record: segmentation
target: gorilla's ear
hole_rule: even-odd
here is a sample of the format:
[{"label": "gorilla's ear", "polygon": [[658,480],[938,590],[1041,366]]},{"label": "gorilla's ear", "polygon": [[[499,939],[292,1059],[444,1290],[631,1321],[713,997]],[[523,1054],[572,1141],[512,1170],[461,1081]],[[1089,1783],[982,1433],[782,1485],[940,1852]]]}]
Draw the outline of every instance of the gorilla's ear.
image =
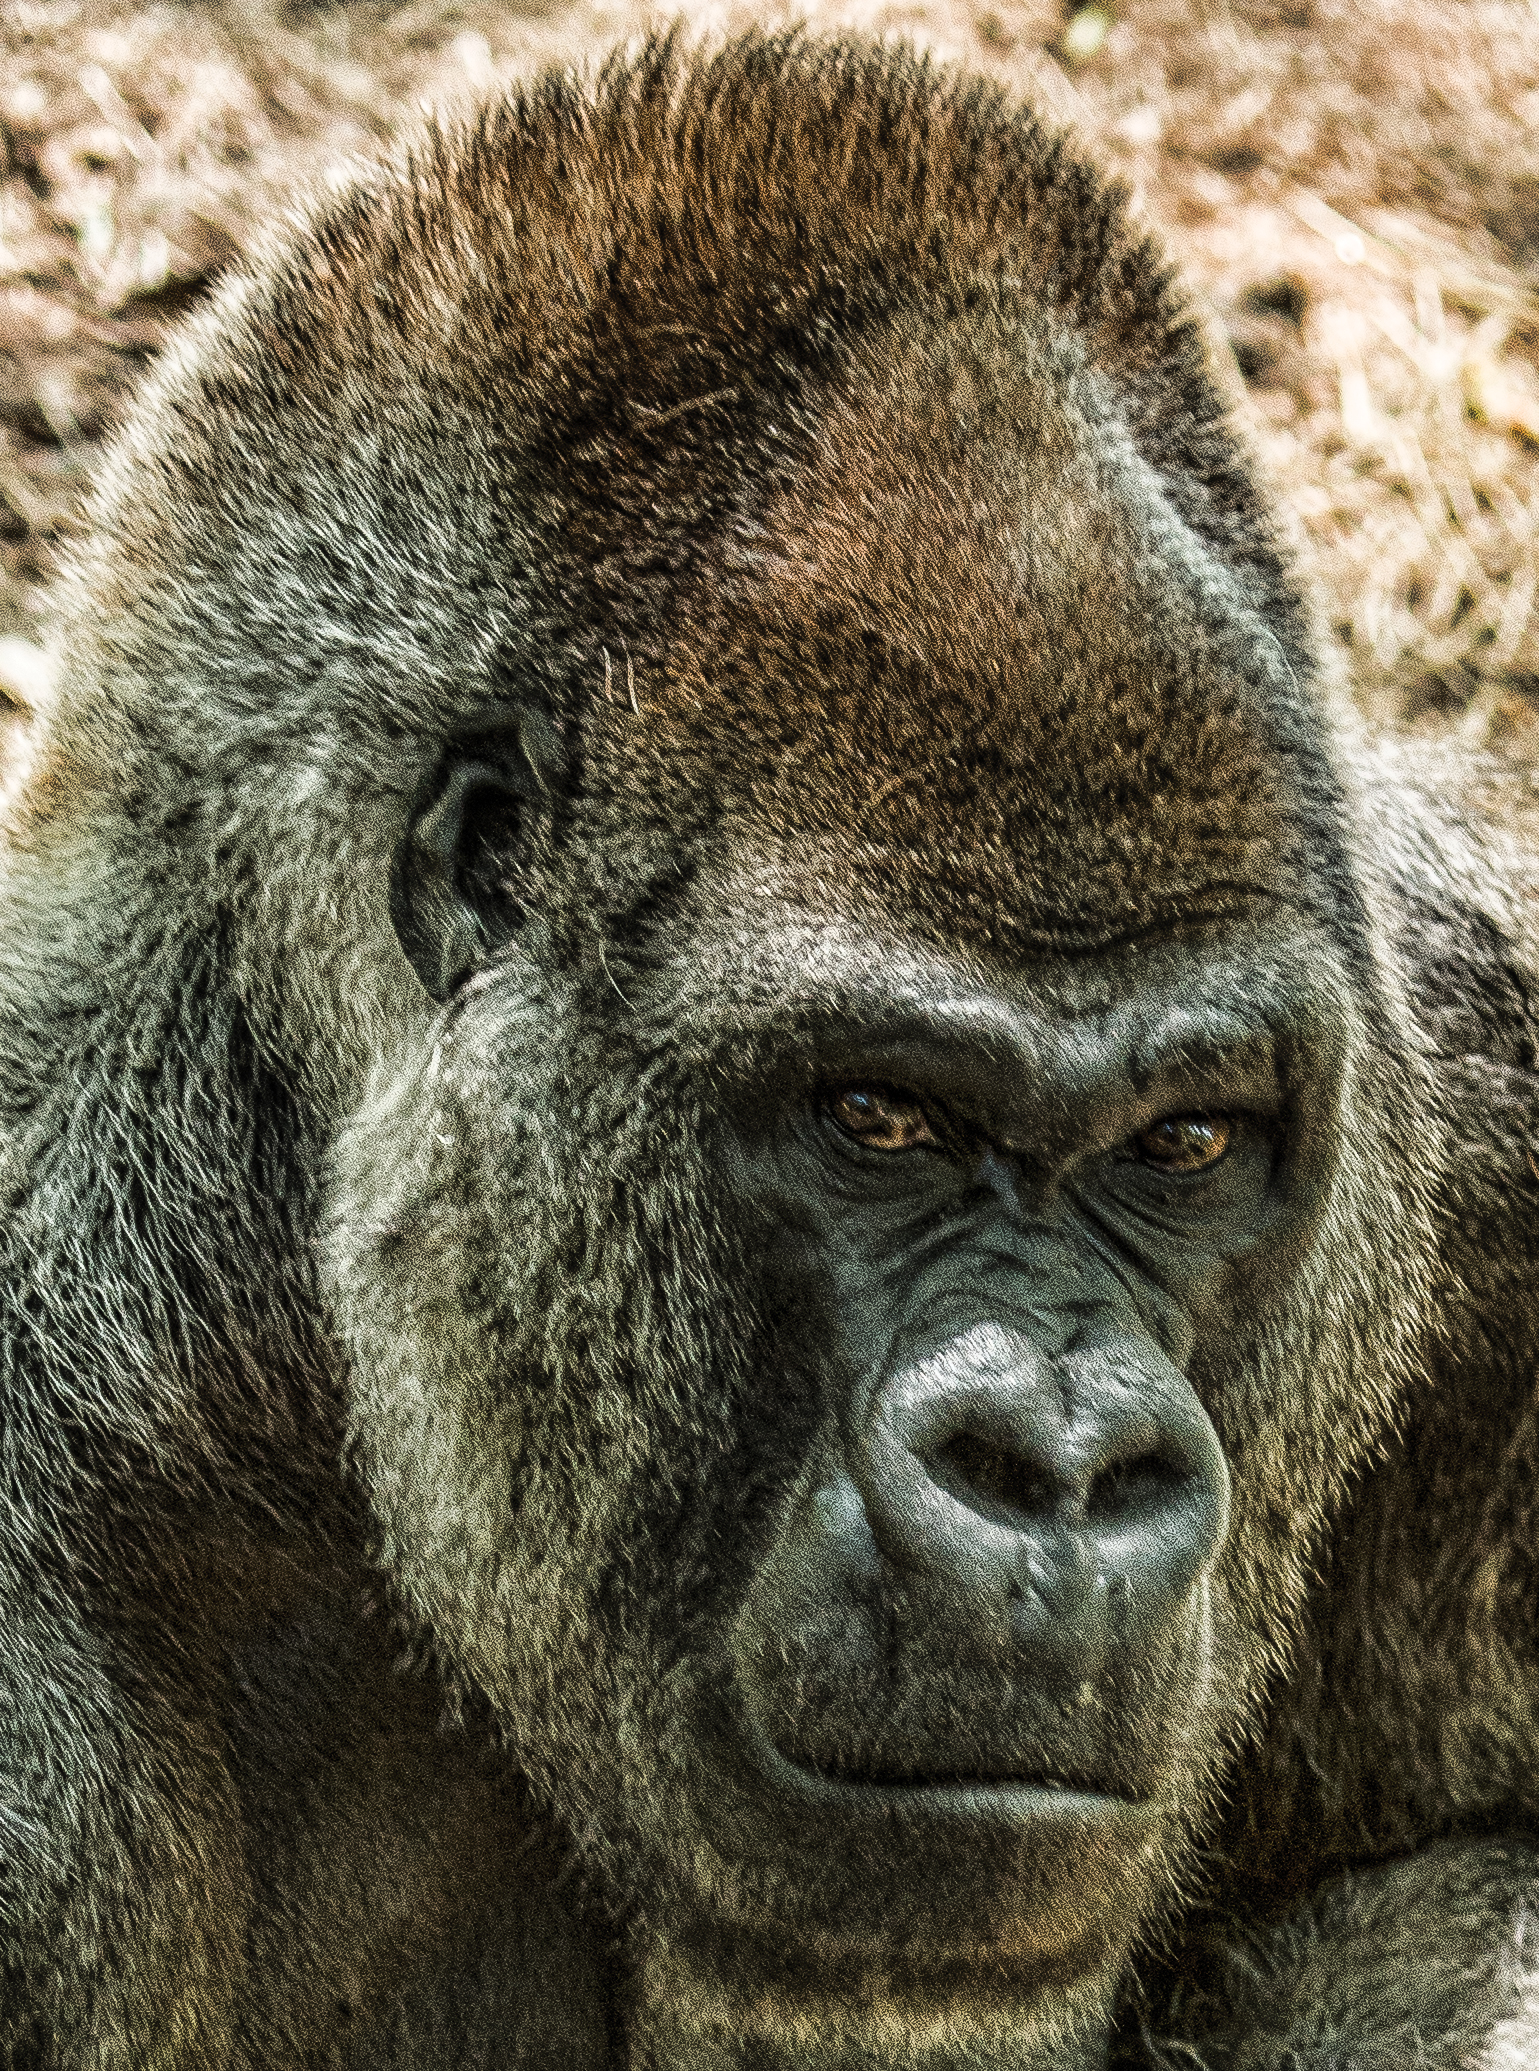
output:
[{"label": "gorilla's ear", "polygon": [[553,722],[539,709],[501,706],[470,734],[455,742],[419,801],[394,861],[391,890],[391,916],[403,949],[430,995],[441,1002],[488,960],[517,925],[522,913],[511,880],[525,818],[549,801],[564,772],[563,742]]}]

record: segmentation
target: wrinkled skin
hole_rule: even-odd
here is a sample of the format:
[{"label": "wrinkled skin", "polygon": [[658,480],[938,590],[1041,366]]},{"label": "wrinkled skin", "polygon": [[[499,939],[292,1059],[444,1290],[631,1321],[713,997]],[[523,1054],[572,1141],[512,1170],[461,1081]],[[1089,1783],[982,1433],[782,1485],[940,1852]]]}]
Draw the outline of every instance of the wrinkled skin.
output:
[{"label": "wrinkled skin", "polygon": [[[1364,1736],[1332,1711],[1332,1677],[1364,1635],[1351,1548],[1417,1425],[1474,1150],[1428,1006],[1533,967],[1518,855],[1481,845],[1411,772],[1352,738],[1319,682],[1307,614],[1181,301],[1111,193],[1024,113],[891,52],[750,39],[706,60],[654,48],[588,93],[555,79],[316,205],[183,334],[116,448],[66,601],[64,686],[17,766],[0,885],[0,1310],[6,1401],[0,1757],[22,1842],[0,1858],[0,2057],[44,2067],[553,2065],[633,2071],[1091,2066],[1174,2038],[1250,2064],[1285,2062],[1339,1947],[1358,1954],[1327,2047],[1440,2022],[1449,2052],[1514,2018],[1503,1949],[1532,1874],[1517,1761],[1445,1765],[1374,1832],[1335,1830],[1305,1800],[1345,1774],[1365,1820],[1392,1795],[1371,1767],[1420,1696],[1397,1656]],[[1417,1933],[1447,1891],[1476,2012],[1364,1974],[1365,1918]],[[1521,1299],[1497,1287],[1479,1338],[1493,1434],[1522,1380]],[[1481,1256],[1520,1259],[1526,1201],[1492,1189]],[[1345,1884],[1341,1868],[1398,1851],[1428,1872]],[[1235,1951],[1268,1936],[1267,2002]],[[1519,1041],[1500,1003],[1466,1044]]]}]

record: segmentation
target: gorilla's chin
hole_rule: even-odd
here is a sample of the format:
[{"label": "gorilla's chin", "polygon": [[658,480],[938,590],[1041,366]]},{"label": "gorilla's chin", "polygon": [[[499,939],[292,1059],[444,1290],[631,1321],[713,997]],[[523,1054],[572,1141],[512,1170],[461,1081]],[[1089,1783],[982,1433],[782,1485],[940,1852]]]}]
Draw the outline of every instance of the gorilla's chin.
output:
[{"label": "gorilla's chin", "polygon": [[894,1782],[830,1775],[790,1759],[778,1749],[748,1705],[694,1722],[695,1746],[709,1768],[693,1780],[697,1816],[729,1867],[710,1897],[695,1893],[695,1908],[713,1922],[705,1937],[742,1938],[738,1964],[757,1946],[811,1974],[825,1961],[843,1974],[937,1979],[979,1968],[1009,1975],[1027,1992],[1034,1977],[1077,1975],[1109,1960],[1108,1924],[1140,1917],[1157,1883],[1171,1820],[1164,1797],[1131,1798],[1110,1790],[1060,1788],[1036,1778],[952,1776]]},{"label": "gorilla's chin", "polygon": [[[953,2065],[986,2062],[1007,2071],[1070,2071],[1102,2061],[1090,2039],[1102,2028],[1127,1947],[1110,1923],[1134,1914],[1107,1906],[1139,1897],[1141,1878],[1108,1876],[1109,1859],[1072,1832],[1074,1813],[1061,1813],[1057,1833],[1036,1832],[1024,1805],[1003,1803],[1016,1792],[912,1793],[910,1803],[863,1807],[866,1817],[889,1821],[890,1853],[881,1861],[865,1846],[858,1850],[874,1905],[862,1913],[809,1912],[805,1899],[850,1843],[850,1829],[831,1834],[824,1853],[808,1857],[788,1918],[761,1901],[753,1916],[729,1921],[678,1909],[641,1956],[641,2024],[655,2036],[650,2060],[708,2070],[742,2063],[744,2044],[754,2045],[752,2061],[843,2070],[879,2063],[893,2071],[949,2071]],[[1050,1862],[1057,1888],[1050,1896],[1039,1874]],[[1130,1834],[1125,1870],[1138,1849]]]}]

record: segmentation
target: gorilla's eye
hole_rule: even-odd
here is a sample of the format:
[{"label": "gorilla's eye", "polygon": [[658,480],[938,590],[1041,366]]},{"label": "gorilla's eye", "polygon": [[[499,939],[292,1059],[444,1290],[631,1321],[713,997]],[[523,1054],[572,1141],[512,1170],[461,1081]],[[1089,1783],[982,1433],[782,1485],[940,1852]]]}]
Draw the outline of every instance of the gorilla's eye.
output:
[{"label": "gorilla's eye", "polygon": [[842,1088],[825,1096],[825,1111],[840,1129],[867,1147],[887,1152],[900,1152],[938,1142],[924,1108],[904,1095],[887,1089],[864,1086]]},{"label": "gorilla's eye", "polygon": [[1160,1170],[1171,1172],[1195,1172],[1213,1165],[1225,1154],[1232,1137],[1234,1127],[1230,1118],[1204,1114],[1192,1114],[1164,1118],[1141,1133],[1135,1140],[1136,1151],[1143,1162]]}]

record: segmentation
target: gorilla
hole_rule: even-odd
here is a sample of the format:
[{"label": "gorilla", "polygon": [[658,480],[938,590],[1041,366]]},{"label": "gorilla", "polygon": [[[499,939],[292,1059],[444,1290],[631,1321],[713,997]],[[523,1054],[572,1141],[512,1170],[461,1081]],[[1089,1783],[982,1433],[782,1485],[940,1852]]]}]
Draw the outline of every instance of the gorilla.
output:
[{"label": "gorilla", "polygon": [[754,35],[705,54],[655,42],[586,83],[555,74],[315,196],[180,331],[114,445],[61,607],[61,685],[12,769],[0,863],[0,2061],[12,2071],[961,2071],[1079,2071],[1179,2047],[1217,2064],[1522,2061],[1539,1747],[1534,1636],[1537,871],[1486,809],[1500,778],[1354,733],[1196,320],[1119,194],[1028,111],[898,49]]}]

